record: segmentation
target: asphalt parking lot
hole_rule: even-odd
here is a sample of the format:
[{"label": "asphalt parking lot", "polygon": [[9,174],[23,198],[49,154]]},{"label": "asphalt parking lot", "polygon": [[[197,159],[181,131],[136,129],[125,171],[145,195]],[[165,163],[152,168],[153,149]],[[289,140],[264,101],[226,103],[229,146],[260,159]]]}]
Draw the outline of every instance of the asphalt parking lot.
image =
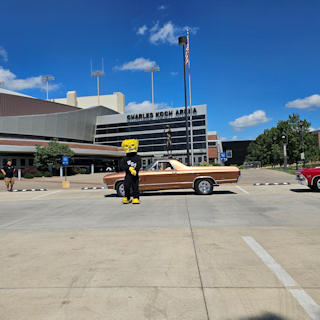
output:
[{"label": "asphalt parking lot", "polygon": [[[63,190],[53,183],[48,187],[48,191],[32,192],[0,193],[0,320],[41,319],[113,319],[117,320],[146,319],[211,319],[320,319],[320,193],[313,192],[306,187],[296,184],[293,176],[280,172],[262,169],[243,170],[240,184],[219,186],[211,196],[197,196],[191,191],[152,192],[143,195],[141,205],[121,205],[120,200],[110,190],[80,190],[87,182],[80,179],[68,190]],[[99,185],[101,176],[87,180],[89,185]],[[285,185],[266,185],[254,186],[253,183],[276,183],[289,182]]]}]

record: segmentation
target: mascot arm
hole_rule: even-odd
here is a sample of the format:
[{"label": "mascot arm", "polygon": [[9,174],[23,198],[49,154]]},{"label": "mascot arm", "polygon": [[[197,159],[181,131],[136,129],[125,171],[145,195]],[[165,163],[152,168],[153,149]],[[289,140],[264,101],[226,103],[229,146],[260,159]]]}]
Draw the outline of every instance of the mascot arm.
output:
[{"label": "mascot arm", "polygon": [[137,175],[137,171],[132,167],[129,167],[129,170],[132,175],[135,176]]},{"label": "mascot arm", "polygon": [[135,169],[138,173],[140,170],[142,165],[141,162],[141,158],[138,154],[136,157],[137,158],[136,160],[136,164],[137,164]]}]

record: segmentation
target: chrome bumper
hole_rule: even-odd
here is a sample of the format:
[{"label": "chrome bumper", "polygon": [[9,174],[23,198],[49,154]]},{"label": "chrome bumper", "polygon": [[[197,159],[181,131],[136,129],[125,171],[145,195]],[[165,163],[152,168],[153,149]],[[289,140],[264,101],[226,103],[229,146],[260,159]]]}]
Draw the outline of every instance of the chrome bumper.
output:
[{"label": "chrome bumper", "polygon": [[296,177],[296,181],[301,184],[304,185],[308,185],[308,181],[307,180],[304,176],[305,175],[299,174],[297,174]]}]

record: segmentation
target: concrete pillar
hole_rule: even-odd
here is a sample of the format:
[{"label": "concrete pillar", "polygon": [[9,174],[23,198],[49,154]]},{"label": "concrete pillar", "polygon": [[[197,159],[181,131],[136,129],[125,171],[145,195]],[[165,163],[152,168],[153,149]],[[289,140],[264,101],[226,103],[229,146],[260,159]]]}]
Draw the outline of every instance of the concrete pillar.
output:
[{"label": "concrete pillar", "polygon": [[91,174],[94,174],[94,164],[91,164]]},{"label": "concrete pillar", "polygon": [[64,167],[60,166],[60,177],[63,177],[63,168]]},{"label": "concrete pillar", "polygon": [[22,177],[21,169],[18,169],[18,180],[21,181],[21,175]]}]

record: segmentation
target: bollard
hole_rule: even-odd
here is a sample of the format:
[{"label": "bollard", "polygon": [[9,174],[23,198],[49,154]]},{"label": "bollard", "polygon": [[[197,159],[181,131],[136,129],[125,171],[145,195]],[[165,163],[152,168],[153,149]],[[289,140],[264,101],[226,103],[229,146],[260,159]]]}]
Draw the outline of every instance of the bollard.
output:
[{"label": "bollard", "polygon": [[63,177],[63,168],[64,167],[60,166],[60,177]]},{"label": "bollard", "polygon": [[91,174],[94,174],[94,164],[91,164]]},{"label": "bollard", "polygon": [[18,180],[21,181],[21,175],[22,177],[21,173],[21,169],[18,169]]}]

